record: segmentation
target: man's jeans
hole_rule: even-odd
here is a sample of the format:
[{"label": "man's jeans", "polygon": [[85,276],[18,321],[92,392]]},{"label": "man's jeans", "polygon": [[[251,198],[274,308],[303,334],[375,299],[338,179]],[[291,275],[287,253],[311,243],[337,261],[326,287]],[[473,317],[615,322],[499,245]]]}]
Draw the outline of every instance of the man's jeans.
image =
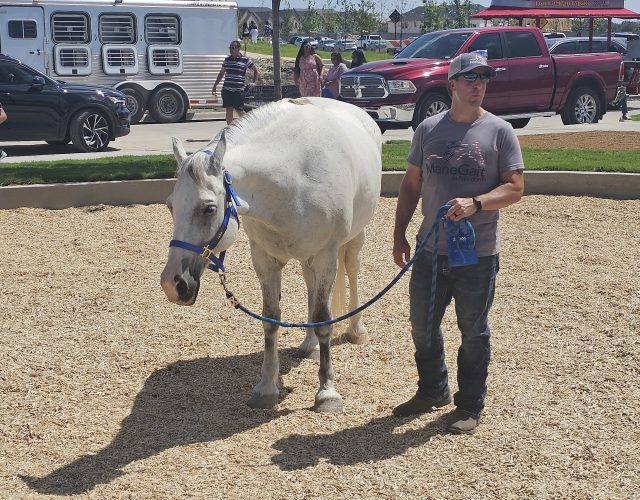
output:
[{"label": "man's jeans", "polygon": [[455,406],[477,418],[482,414],[487,387],[486,382],[490,357],[490,331],[488,323],[488,316],[494,297],[496,275],[499,269],[499,256],[480,257],[477,265],[449,268],[447,256],[438,256],[437,271],[437,280],[432,328],[427,325],[431,299],[432,254],[424,250],[414,263],[410,281],[410,317],[412,328],[412,335],[416,351],[415,356],[419,377],[418,392],[426,397],[438,399],[448,393],[448,375],[444,351],[443,333],[440,326],[446,308],[454,297],[458,327],[462,335],[462,342],[458,352],[458,391],[454,397]]}]

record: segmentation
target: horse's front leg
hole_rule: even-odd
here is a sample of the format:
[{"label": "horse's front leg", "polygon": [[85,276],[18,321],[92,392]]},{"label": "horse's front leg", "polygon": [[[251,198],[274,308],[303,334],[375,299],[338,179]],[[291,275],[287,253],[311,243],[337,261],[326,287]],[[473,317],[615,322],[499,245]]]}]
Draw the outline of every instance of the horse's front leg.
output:
[{"label": "horse's front leg", "polygon": [[[331,319],[330,304],[331,294],[336,275],[337,249],[333,249],[316,255],[302,266],[309,295],[315,298],[309,302],[314,304],[313,309],[310,315],[313,322],[322,322]],[[330,352],[330,345],[332,325],[315,327],[315,332],[318,339],[320,348],[319,389],[315,397],[314,410],[318,412],[339,412],[343,410],[342,398],[335,388],[334,375]]]},{"label": "horse's front leg", "polygon": [[[253,394],[248,403],[249,406],[254,408],[271,409],[277,405],[279,394],[278,384],[279,370],[278,344],[279,332],[279,325],[263,322],[265,342],[264,356],[260,382],[254,387]],[[262,312],[263,316],[280,320],[281,312],[279,303],[281,294],[281,272],[284,265],[264,252],[257,244],[251,243],[251,252],[253,264],[261,285],[263,300],[263,307]]]}]

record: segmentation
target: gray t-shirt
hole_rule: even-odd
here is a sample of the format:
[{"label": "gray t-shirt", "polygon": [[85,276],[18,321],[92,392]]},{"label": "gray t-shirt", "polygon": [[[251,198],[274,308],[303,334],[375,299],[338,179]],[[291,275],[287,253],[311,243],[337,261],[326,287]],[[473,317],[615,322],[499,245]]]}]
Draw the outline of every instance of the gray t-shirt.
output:
[{"label": "gray t-shirt", "polygon": [[[419,242],[425,238],[434,221],[439,208],[453,198],[477,196],[489,192],[499,185],[501,176],[508,171],[525,169],[518,140],[510,124],[488,112],[473,123],[460,123],[453,120],[448,111],[425,119],[416,129],[408,157],[408,162],[422,168],[423,181],[422,190],[422,213],[424,217],[418,236]],[[499,210],[483,210],[468,218],[476,233],[476,250],[479,257],[499,254],[498,218]],[[438,254],[447,254],[445,233],[440,225]],[[424,248],[433,252],[433,236]]]}]

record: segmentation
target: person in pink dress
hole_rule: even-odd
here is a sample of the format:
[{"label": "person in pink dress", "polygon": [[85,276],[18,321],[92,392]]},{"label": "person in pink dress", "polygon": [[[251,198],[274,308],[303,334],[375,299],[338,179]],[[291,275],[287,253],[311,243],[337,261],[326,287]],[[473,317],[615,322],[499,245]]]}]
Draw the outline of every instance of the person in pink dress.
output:
[{"label": "person in pink dress", "polygon": [[323,64],[321,59],[310,44],[306,39],[302,44],[297,55],[294,68],[294,81],[298,88],[302,97],[313,96],[321,97],[321,81],[323,68]]},{"label": "person in pink dress", "polygon": [[328,97],[336,99],[339,97],[339,83],[341,75],[348,70],[348,69],[343,61],[342,55],[338,52],[336,52],[331,54],[332,67],[328,71],[324,81],[323,97]]}]

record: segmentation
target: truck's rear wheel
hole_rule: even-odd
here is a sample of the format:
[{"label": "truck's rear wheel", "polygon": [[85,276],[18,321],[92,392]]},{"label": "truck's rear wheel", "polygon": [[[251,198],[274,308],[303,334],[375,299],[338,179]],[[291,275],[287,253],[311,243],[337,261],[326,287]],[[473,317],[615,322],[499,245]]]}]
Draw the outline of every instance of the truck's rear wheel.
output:
[{"label": "truck's rear wheel", "polygon": [[571,93],[561,114],[562,121],[564,125],[574,124],[598,123],[601,115],[600,102],[598,95],[594,89],[587,87],[580,87],[575,89]]},{"label": "truck's rear wheel", "polygon": [[420,101],[415,111],[412,126],[414,131],[420,123],[426,118],[440,113],[449,109],[451,105],[451,101],[449,97],[437,92],[425,95]]},{"label": "truck's rear wheel", "polygon": [[145,109],[145,102],[142,93],[135,89],[130,87],[128,87],[121,90],[126,96],[126,106],[130,112],[130,123],[135,124],[139,123],[144,113]]},{"label": "truck's rear wheel", "polygon": [[173,123],[179,121],[184,116],[186,109],[184,100],[180,92],[174,88],[164,87],[157,90],[151,97],[149,104],[149,112],[157,123]]}]

